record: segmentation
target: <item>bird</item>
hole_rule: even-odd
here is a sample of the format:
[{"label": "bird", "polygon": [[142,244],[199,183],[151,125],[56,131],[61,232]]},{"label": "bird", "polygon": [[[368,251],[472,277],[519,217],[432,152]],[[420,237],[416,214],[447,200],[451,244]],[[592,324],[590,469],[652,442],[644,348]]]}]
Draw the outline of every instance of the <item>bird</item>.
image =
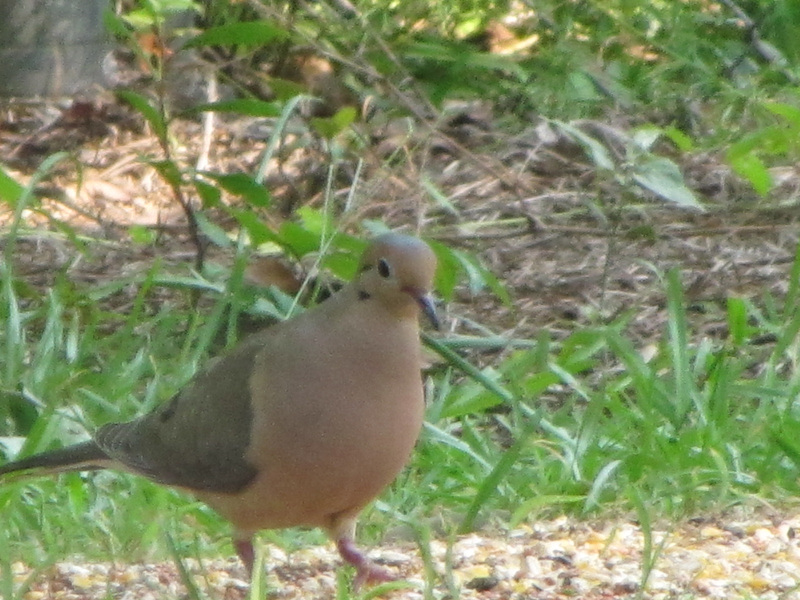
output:
[{"label": "bird", "polygon": [[260,530],[299,527],[324,529],[334,542],[341,558],[355,568],[354,586],[396,579],[393,572],[374,563],[355,543],[357,515],[394,480],[409,459],[422,427],[424,408],[420,315],[439,327],[433,292],[437,260],[430,246],[419,238],[391,231],[373,238],[362,253],[356,276],[331,297],[295,316],[247,337],[222,356],[212,359],[172,399],[132,421],[102,425],[90,440],[19,459],[0,466],[0,482],[12,474],[35,475],[106,469],[128,472],[191,493],[233,524],[233,545],[249,576],[253,574],[255,554],[252,538]]}]

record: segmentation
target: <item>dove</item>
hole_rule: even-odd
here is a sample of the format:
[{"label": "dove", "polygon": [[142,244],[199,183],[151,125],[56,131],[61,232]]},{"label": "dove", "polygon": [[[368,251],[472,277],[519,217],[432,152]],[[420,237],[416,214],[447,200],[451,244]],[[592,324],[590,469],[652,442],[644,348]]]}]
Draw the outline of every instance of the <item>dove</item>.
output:
[{"label": "dove", "polygon": [[395,579],[392,572],[372,562],[354,542],[357,515],[392,482],[408,461],[422,426],[424,407],[419,317],[423,315],[439,328],[432,292],[437,259],[429,246],[419,238],[389,232],[373,239],[362,254],[357,275],[332,297],[294,317],[243,339],[238,345],[200,370],[171,400],[135,420],[101,426],[90,441],[26,457],[0,466],[0,477],[19,472],[30,475],[114,468],[192,493],[233,524],[233,547],[250,575],[254,567],[253,537],[259,530],[298,527],[325,529],[344,561],[356,568],[355,585]]}]

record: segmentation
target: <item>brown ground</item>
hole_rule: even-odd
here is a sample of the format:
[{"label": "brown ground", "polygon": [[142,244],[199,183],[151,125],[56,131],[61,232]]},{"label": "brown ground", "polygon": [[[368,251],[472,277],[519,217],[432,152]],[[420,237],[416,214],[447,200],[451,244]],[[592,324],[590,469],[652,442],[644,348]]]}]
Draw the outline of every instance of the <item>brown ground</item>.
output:
[{"label": "brown ground", "polygon": [[[372,555],[404,577],[399,588],[380,597],[409,600],[460,598],[467,600],[558,600],[576,598],[591,600],[637,598],[644,586],[643,598],[657,600],[686,599],[800,599],[800,549],[796,537],[800,517],[749,518],[743,521],[727,517],[724,524],[710,520],[685,523],[668,530],[655,528],[652,533],[652,552],[647,553],[641,529],[630,522],[588,523],[562,518],[511,531],[505,536],[492,538],[470,535],[461,537],[449,548],[444,541],[433,541],[428,549],[431,557],[427,570],[422,564],[420,550],[408,545],[375,549]],[[178,599],[187,597],[185,586],[173,563],[146,564],[60,563],[36,576],[24,600],[99,600],[110,597],[122,600]],[[331,547],[311,547],[288,555],[276,547],[267,547],[265,590],[268,598],[292,600],[337,598],[337,556]],[[241,566],[234,559],[202,562],[188,561],[185,566],[204,597],[232,600],[247,598],[248,584]],[[31,570],[23,564],[14,564],[14,580],[19,586],[31,576]]]},{"label": "brown ground", "polygon": [[[696,306],[699,335],[724,336],[725,323],[702,316],[732,294],[758,300],[767,292],[779,299],[785,291],[797,240],[797,199],[800,194],[800,171],[794,167],[774,170],[780,184],[768,199],[760,200],[714,154],[677,156],[689,185],[708,208],[707,212],[678,208],[632,185],[625,189],[596,173],[578,145],[541,122],[513,135],[496,129],[488,108],[477,104],[454,107],[442,130],[430,132],[423,123],[401,138],[399,122],[358,124],[358,132],[375,140],[366,148],[346,153],[330,183],[342,228],[355,233],[362,219],[380,219],[391,226],[413,230],[475,254],[505,284],[513,303],[507,307],[486,290],[471,291],[463,284],[450,304],[452,332],[473,333],[472,319],[495,332],[529,338],[545,326],[558,338],[583,325],[601,323],[632,310],[631,330],[645,342],[658,337],[663,329],[664,293],[658,274],[680,266],[688,299]],[[44,285],[57,270],[67,268],[70,278],[90,283],[147,269],[158,256],[184,273],[196,253],[187,232],[185,215],[171,188],[140,158],[161,159],[164,155],[152,134],[130,109],[108,100],[62,109],[50,105],[12,106],[0,113],[0,152],[16,180],[26,183],[46,155],[60,150],[70,152],[37,186],[38,207],[25,211],[22,238],[19,269],[33,283]],[[290,122],[290,132],[269,166],[265,183],[275,201],[260,216],[275,228],[302,206],[323,206],[329,160],[300,117]],[[263,119],[217,119],[205,130],[213,143],[203,148],[204,126],[198,121],[174,121],[173,159],[184,169],[203,163],[206,170],[222,173],[255,173],[265,148],[269,124]],[[91,237],[78,261],[75,246],[53,225],[56,219]],[[138,224],[158,233],[154,244],[131,244],[127,228]],[[600,132],[611,147],[631,129],[621,120]],[[236,225],[227,215],[212,211],[211,218],[230,231]],[[0,223],[8,224],[13,214],[8,205],[0,205]],[[587,121],[574,124],[596,136],[599,124]],[[210,247],[211,260],[230,261],[230,257]],[[434,202],[426,184],[448,200]],[[673,153],[666,142],[659,147],[663,155]],[[358,159],[364,161],[353,188]],[[182,191],[188,201],[195,202],[186,186]]]}]

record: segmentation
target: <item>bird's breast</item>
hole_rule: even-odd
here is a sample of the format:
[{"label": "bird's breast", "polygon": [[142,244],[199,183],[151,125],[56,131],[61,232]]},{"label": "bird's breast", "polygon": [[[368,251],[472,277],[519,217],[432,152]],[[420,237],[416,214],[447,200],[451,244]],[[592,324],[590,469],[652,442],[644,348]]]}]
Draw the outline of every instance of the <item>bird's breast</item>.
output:
[{"label": "bird's breast", "polygon": [[[285,352],[265,353],[259,359],[251,384],[254,418],[247,458],[257,469],[258,475],[237,502],[236,515],[218,503],[206,500],[243,530],[295,526],[326,526],[333,514],[359,510],[390,483],[406,463],[420,431],[424,408],[417,330],[414,326],[408,335],[393,334],[391,348],[372,336],[362,340],[350,338],[319,340],[301,361]],[[289,378],[286,373],[295,370]]]}]

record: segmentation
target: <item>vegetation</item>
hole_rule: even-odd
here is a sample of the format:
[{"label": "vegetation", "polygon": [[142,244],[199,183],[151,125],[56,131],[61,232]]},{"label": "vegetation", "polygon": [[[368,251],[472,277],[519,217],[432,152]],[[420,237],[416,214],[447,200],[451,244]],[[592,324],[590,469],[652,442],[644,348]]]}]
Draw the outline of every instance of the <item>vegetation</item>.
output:
[{"label": "vegetation", "polygon": [[[0,199],[7,210],[0,263],[0,445],[7,457],[62,444],[109,420],[132,418],[163,401],[182,386],[205,359],[239,338],[241,317],[283,318],[299,308],[292,295],[278,289],[257,290],[244,277],[253,256],[269,248],[305,265],[307,273],[349,278],[364,235],[388,226],[336,191],[360,188],[363,167],[384,169],[408,180],[426,208],[387,224],[421,222],[441,261],[438,291],[446,303],[479,294],[520,321],[515,292],[472,251],[453,241],[459,233],[501,229],[527,219],[512,212],[473,222],[457,197],[418,167],[438,140],[476,169],[532,196],[530,182],[502,163],[504,144],[536,118],[562,144],[571,145],[587,193],[552,221],[582,219],[607,235],[609,262],[622,245],[663,237],[665,224],[706,214],[720,220],[745,213],[748,223],[772,223],[797,203],[797,184],[777,179],[800,160],[800,38],[800,5],[791,0],[629,2],[625,0],[513,2],[356,1],[354,14],[324,4],[144,0],[107,22],[159,83],[168,59],[165,19],[173,10],[195,9],[204,24],[182,46],[212,62],[232,96],[171,110],[164,85],[118,92],[118,100],[147,125],[159,148],[136,159],[157,177],[182,212],[192,245],[192,265],[156,259],[140,271],[111,270],[96,286],[70,279],[74,262],[112,245],[157,249],[164,241],[156,228],[131,225],[122,243],[76,227],[42,199],[41,184],[81,166],[71,153],[51,153],[23,175],[0,164]],[[568,330],[493,334],[503,328],[488,312],[471,317],[484,326],[425,338],[438,359],[428,372],[429,407],[426,427],[411,466],[363,519],[362,537],[376,539],[400,520],[421,540],[482,528],[502,529],[565,512],[585,516],[629,516],[644,524],[742,505],[790,505],[798,494],[800,458],[800,250],[790,260],[778,295],[770,288],[708,300],[698,310],[678,264],[649,264],[664,300],[661,333],[647,340],[634,331],[635,308],[610,313],[599,299],[596,311]],[[171,555],[164,531],[180,557],[231,553],[225,524],[207,508],[182,494],[130,477],[101,473],[11,483],[0,488],[0,572],[11,559],[45,564],[75,552],[94,559],[127,560]],[[204,116],[271,119],[272,127],[251,173],[219,172],[188,160],[178,150],[176,129],[182,121]],[[316,205],[297,206],[263,185],[286,145],[312,156],[323,176]],[[33,251],[35,236],[54,236],[76,255],[42,288],[21,275],[20,262]],[[448,134],[457,102],[478,100],[492,105],[494,137],[479,149]],[[368,99],[377,106],[377,118],[408,118],[409,135],[375,164],[361,161],[374,150],[365,127]],[[710,155],[738,178],[731,195],[705,193],[684,175],[692,160]],[[298,47],[335,65],[336,80],[288,76]],[[269,539],[288,548],[323,540],[321,532],[266,532]],[[324,98],[325,107],[294,122],[311,95]],[[31,228],[30,215],[47,220],[48,232]],[[262,64],[285,66],[268,77],[258,70]],[[724,323],[720,334],[708,334],[708,320]],[[0,595],[13,597],[7,580]],[[309,275],[303,291],[319,282]]]}]

